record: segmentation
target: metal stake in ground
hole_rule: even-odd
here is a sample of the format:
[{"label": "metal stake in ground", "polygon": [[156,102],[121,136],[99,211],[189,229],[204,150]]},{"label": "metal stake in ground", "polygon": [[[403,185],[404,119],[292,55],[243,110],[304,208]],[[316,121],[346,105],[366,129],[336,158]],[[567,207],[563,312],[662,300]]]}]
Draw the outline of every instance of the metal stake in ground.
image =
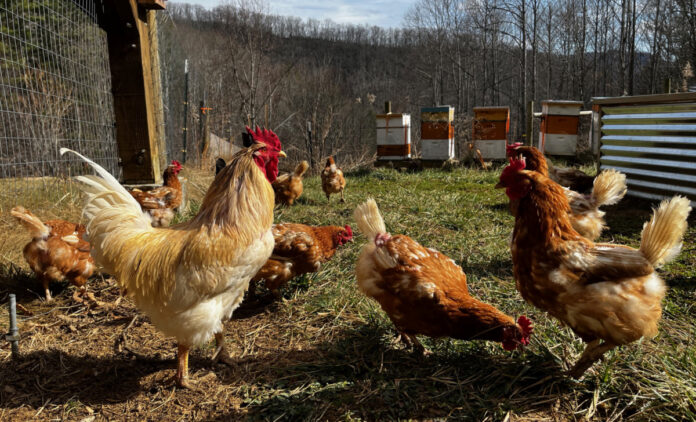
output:
[{"label": "metal stake in ground", "polygon": [[16,298],[15,294],[9,294],[10,331],[5,337],[11,344],[11,350],[13,358],[19,358],[19,351],[18,342],[20,337],[19,332],[17,327],[16,310]]}]

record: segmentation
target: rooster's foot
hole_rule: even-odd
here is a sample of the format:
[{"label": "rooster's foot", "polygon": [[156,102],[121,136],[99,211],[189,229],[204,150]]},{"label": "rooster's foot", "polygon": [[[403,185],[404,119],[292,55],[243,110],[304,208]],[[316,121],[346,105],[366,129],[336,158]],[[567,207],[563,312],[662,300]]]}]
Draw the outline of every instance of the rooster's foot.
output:
[{"label": "rooster's foot", "polygon": [[237,368],[237,364],[229,355],[226,349],[224,341],[224,335],[221,333],[215,333],[216,346],[217,346],[212,358],[213,363],[217,363],[220,362],[232,368]]}]

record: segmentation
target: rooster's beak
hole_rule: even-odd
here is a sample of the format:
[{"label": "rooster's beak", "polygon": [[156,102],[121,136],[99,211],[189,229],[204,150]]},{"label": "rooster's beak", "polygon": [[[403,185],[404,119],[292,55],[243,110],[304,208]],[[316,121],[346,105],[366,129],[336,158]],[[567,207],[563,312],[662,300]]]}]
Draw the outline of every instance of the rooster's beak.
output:
[{"label": "rooster's beak", "polygon": [[281,157],[286,158],[287,156],[285,152],[281,150],[278,155],[280,156],[278,157]]},{"label": "rooster's beak", "polygon": [[501,182],[499,182],[495,185],[495,189],[498,189],[505,188],[505,186],[503,186]]}]

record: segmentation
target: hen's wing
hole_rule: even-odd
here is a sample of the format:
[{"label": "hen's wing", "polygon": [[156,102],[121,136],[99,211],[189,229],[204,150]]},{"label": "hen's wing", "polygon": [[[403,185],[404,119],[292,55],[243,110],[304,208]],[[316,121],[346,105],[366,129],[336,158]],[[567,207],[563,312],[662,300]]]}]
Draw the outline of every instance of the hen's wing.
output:
[{"label": "hen's wing", "polygon": [[588,247],[584,252],[572,252],[563,260],[564,266],[580,275],[581,282],[588,284],[609,281],[619,282],[626,279],[645,276],[650,274],[654,271],[653,267],[640,251],[626,246],[609,244],[596,244],[592,247]]},{"label": "hen's wing", "polygon": [[271,258],[279,260],[290,260],[296,268],[295,272],[299,274],[318,270],[322,261],[322,255],[317,240],[313,237],[310,226],[298,224],[278,224],[273,227],[272,231],[274,236],[275,246]]},{"label": "hen's wing", "polygon": [[424,247],[414,240],[404,235],[396,235],[384,246],[395,266],[381,270],[382,278],[379,287],[399,296],[407,295],[420,299],[438,301],[438,297],[468,296],[466,277],[460,266],[447,256],[435,250]]}]

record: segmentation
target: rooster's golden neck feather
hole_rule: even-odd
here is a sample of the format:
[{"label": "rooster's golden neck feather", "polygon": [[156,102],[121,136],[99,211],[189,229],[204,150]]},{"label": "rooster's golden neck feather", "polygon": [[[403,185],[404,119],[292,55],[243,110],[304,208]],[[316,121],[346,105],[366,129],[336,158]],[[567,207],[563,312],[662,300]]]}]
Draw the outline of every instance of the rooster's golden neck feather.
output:
[{"label": "rooster's golden neck feather", "polygon": [[[252,154],[265,146],[257,144],[234,155],[231,161],[216,177],[205,196],[199,212],[189,224],[189,227],[207,227],[212,231],[221,230],[226,236],[240,236],[250,242],[249,236],[257,233],[264,227],[271,226],[273,219],[274,192],[266,177],[254,161]],[[248,243],[242,240],[243,244]]]}]

